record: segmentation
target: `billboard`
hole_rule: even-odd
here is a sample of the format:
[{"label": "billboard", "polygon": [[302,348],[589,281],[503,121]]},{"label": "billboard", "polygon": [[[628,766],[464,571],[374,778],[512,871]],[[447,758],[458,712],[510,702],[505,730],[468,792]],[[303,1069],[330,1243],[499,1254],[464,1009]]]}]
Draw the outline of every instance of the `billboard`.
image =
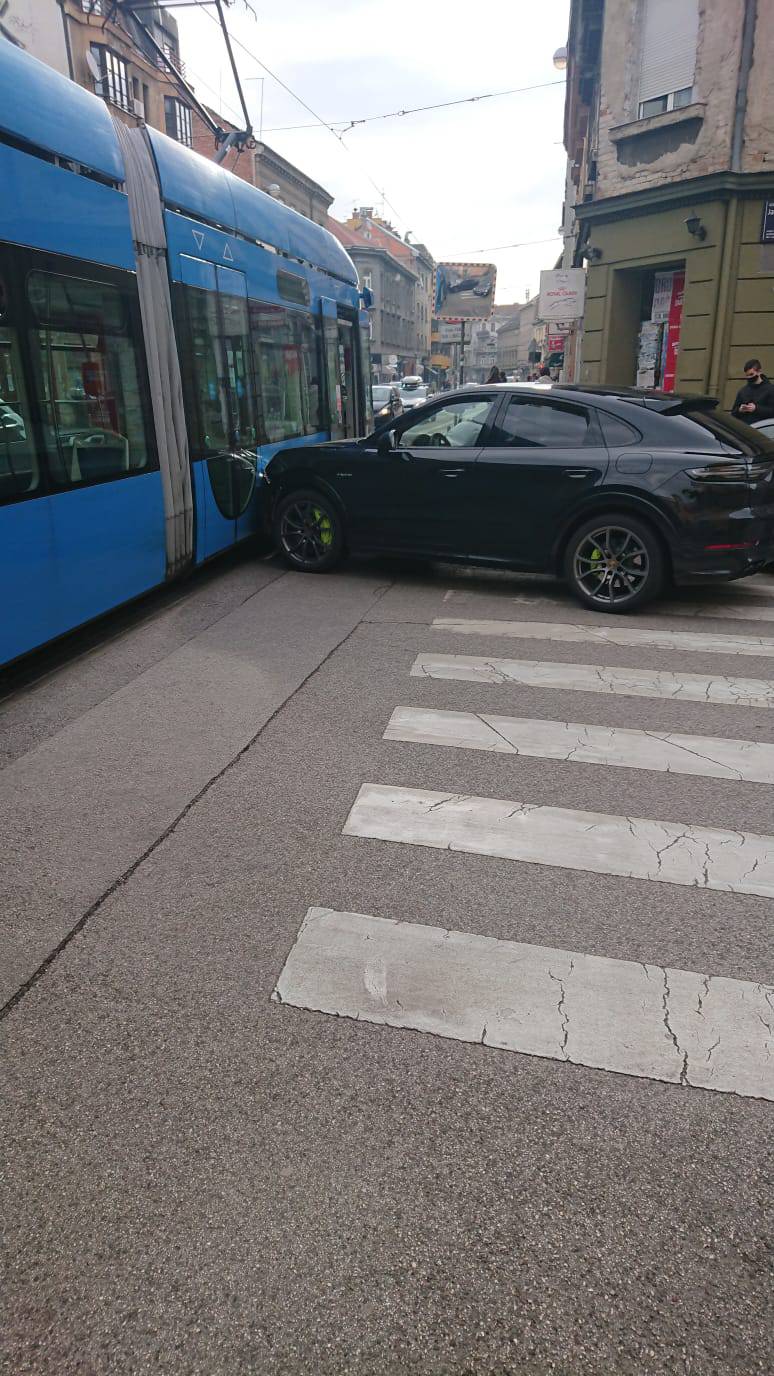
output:
[{"label": "billboard", "polygon": [[496,267],[492,264],[447,263],[436,264],[435,281],[435,305],[433,314],[440,320],[451,319],[460,321],[485,318],[491,315],[494,306],[496,277]]},{"label": "billboard", "polygon": [[545,322],[569,322],[583,317],[585,298],[585,271],[581,268],[564,269],[544,270],[540,272],[540,289],[538,311],[538,318]]}]

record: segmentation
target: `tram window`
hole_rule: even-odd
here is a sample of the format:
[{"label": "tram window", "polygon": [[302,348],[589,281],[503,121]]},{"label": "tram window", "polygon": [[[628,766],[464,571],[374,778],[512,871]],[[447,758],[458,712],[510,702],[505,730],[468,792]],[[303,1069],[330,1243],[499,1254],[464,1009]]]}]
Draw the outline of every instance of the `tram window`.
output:
[{"label": "tram window", "polygon": [[17,333],[6,321],[3,309],[4,291],[0,281],[0,504],[40,490],[40,472],[31,428],[29,408],[21,370]]},{"label": "tram window", "polygon": [[51,475],[57,485],[69,487],[122,477],[155,466],[147,438],[144,398],[141,391],[128,293],[112,285],[34,270],[27,279],[27,295],[35,323],[31,331],[32,352],[37,371],[45,441]]},{"label": "tram window", "polygon": [[[189,416],[192,451],[197,458],[233,448],[235,444],[247,447],[257,442],[249,364],[249,344],[246,303],[244,299],[186,286],[178,286],[177,291],[181,361],[189,395]],[[179,304],[185,302],[187,319],[183,319]]]},{"label": "tram window", "polygon": [[259,386],[263,407],[263,420],[266,442],[272,443],[316,433],[320,431],[320,369],[317,333],[312,318],[282,308],[253,302],[249,307]]}]

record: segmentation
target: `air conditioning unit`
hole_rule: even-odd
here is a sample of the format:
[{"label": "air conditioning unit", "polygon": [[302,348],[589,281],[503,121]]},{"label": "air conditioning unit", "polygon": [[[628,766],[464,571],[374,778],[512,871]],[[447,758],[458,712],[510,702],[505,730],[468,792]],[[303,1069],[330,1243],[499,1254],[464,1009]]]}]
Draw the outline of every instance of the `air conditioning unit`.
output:
[{"label": "air conditioning unit", "polygon": [[135,98],[133,102],[134,108],[134,114],[139,118],[145,120],[145,106],[142,100]]}]

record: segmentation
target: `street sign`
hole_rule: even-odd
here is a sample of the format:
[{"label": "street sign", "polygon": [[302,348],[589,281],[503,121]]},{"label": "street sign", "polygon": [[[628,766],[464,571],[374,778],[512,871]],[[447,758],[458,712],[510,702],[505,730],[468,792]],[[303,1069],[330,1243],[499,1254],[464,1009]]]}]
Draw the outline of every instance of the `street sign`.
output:
[{"label": "street sign", "polygon": [[764,204],[760,240],[762,244],[774,243],[774,201],[768,199]]},{"label": "street sign", "polygon": [[463,322],[460,320],[451,321],[445,319],[439,324],[437,334],[438,341],[443,344],[452,343],[459,343],[461,339],[461,329]]},{"label": "street sign", "polygon": [[453,320],[483,319],[491,315],[494,307],[496,279],[496,267],[492,264],[476,264],[443,262],[436,265],[434,298],[435,302],[434,314],[437,318],[448,321]]},{"label": "street sign", "polygon": [[581,268],[543,270],[540,274],[540,291],[538,309],[538,318],[544,322],[569,321],[581,318],[584,310],[585,294],[585,271]]}]

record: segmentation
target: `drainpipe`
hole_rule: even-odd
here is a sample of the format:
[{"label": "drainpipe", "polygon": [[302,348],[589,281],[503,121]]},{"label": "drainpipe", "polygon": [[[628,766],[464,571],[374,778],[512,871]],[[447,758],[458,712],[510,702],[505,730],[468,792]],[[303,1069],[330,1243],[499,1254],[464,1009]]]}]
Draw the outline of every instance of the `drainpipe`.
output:
[{"label": "drainpipe", "polygon": [[744,18],[743,22],[741,51],[736,93],[731,148],[731,171],[737,173],[742,170],[741,165],[750,71],[752,66],[755,30],[757,18],[757,0],[745,0]]},{"label": "drainpipe", "polygon": [[[715,310],[715,327],[708,382],[708,392],[718,396],[722,385],[721,370],[725,350],[728,317],[732,306],[732,295],[736,284],[733,272],[738,220],[738,200],[732,192],[725,211]],[[740,59],[737,81],[731,143],[730,171],[737,174],[741,172],[750,73],[752,65],[757,14],[757,0],[745,0]]]},{"label": "drainpipe", "polygon": [[739,200],[735,197],[727,203],[725,210],[721,255],[718,274],[718,287],[715,312],[715,325],[709,375],[708,394],[719,397],[721,387],[721,367],[725,354],[725,339],[729,310],[736,285],[736,278],[733,272]]},{"label": "drainpipe", "polygon": [[71,45],[68,22],[68,16],[65,7],[65,0],[56,0],[60,9],[62,21],[69,76],[70,80],[75,80]]}]

